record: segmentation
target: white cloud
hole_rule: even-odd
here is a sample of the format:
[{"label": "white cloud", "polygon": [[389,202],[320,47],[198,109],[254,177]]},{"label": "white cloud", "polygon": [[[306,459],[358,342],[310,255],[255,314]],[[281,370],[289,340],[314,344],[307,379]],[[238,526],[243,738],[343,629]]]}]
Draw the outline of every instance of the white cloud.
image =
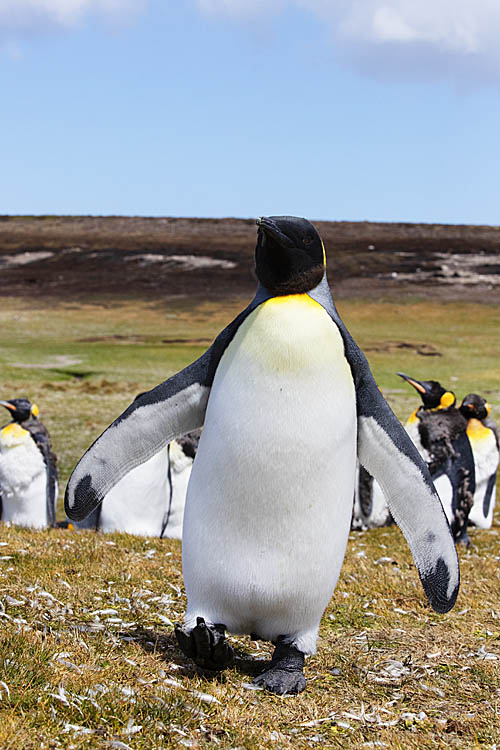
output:
[{"label": "white cloud", "polygon": [[0,33],[7,34],[38,31],[42,31],[49,27],[74,27],[81,23],[85,17],[91,14],[96,14],[113,19],[120,18],[141,9],[144,5],[144,0],[0,0]]},{"label": "white cloud", "polygon": [[333,42],[339,54],[353,64],[376,71],[381,68],[387,73],[392,63],[396,67],[392,72],[397,74],[419,66],[421,72],[445,72],[491,74],[500,77],[500,0],[269,0],[265,3],[261,0],[197,0],[198,6],[203,12],[247,16],[264,11],[278,13],[286,7],[299,7],[321,19],[329,28]]}]

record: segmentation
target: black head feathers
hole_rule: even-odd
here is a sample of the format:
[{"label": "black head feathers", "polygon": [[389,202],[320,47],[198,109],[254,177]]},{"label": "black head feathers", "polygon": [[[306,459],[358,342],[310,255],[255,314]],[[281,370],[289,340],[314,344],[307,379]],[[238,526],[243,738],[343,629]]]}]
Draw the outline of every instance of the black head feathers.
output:
[{"label": "black head feathers", "polygon": [[0,401],[0,405],[3,406],[9,410],[13,421],[16,422],[21,423],[33,417],[37,417],[39,412],[36,404],[32,404],[27,398],[18,398],[4,401]]},{"label": "black head feathers", "polygon": [[306,292],[317,286],[321,282],[324,272],[325,256],[322,240],[314,227],[307,219],[288,216],[273,216],[257,219],[258,235],[255,255],[256,267],[256,274],[261,284],[270,292],[277,295],[297,294]]},{"label": "black head feathers", "polygon": [[396,373],[416,389],[420,395],[425,409],[446,409],[455,405],[456,401],[455,396],[452,392],[447,390],[437,381],[419,381],[401,372]]}]

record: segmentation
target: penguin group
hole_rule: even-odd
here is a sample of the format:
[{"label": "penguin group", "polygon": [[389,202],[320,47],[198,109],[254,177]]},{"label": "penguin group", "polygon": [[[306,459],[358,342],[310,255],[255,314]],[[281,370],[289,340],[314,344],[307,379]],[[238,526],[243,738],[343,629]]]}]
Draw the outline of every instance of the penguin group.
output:
[{"label": "penguin group", "polygon": [[[434,380],[418,380],[401,372],[397,373],[419,393],[422,402],[408,418],[405,428],[428,467],[448,520],[454,538],[457,543],[468,545],[470,541],[467,530],[469,524],[485,529],[491,528],[496,496],[496,475],[499,462],[499,443],[497,426],[490,416],[490,408],[485,399],[477,394],[467,394],[458,408],[455,394]],[[377,482],[360,466],[358,470],[355,492],[352,528],[371,528],[389,524],[392,520],[387,502]]]},{"label": "penguin group", "polygon": [[491,526],[495,499],[494,492],[499,455],[498,446],[498,432],[494,423],[489,417],[489,407],[485,399],[476,394],[467,394],[458,409],[455,394],[445,388],[437,381],[416,380],[403,373],[397,374],[415,388],[421,397],[422,403],[409,417],[406,428],[428,465],[456,541],[466,545],[470,542],[467,531],[469,521],[484,529]]},{"label": "penguin group", "polygon": [[[200,431],[194,431],[172,442],[148,461],[132,470],[106,497],[104,502],[84,521],[71,527],[94,529],[105,533],[119,531],[137,535],[177,538],[181,538],[187,486],[200,435]],[[56,522],[56,509],[58,490],[57,458],[52,449],[48,430],[39,418],[39,408],[25,397],[0,401],[10,414],[12,420],[0,429],[0,517],[3,522],[36,529],[59,526],[68,527],[68,521]]]},{"label": "penguin group", "polygon": [[178,645],[185,655],[202,668],[221,671],[232,663],[235,654],[225,635],[229,632],[271,641],[275,648],[271,663],[254,680],[255,685],[277,694],[300,693],[305,687],[304,658],[315,652],[320,620],[337,584],[350,530],[357,460],[378,482],[411,550],[426,595],[432,607],[443,614],[453,607],[459,590],[459,572],[454,540],[426,463],[378,389],[367,361],[338,314],[326,279],[326,250],[315,228],[308,220],[286,216],[274,216],[258,219],[255,270],[259,285],[251,303],[219,334],[210,348],[197,360],[133,402],[92,445],[75,467],[66,488],[65,507],[68,517],[78,523],[94,512],[132,472],[161,456],[169,444],[189,432],[203,427],[190,477],[184,513],[182,555],[187,604],[184,622],[175,628]]},{"label": "penguin group", "polygon": [[[399,373],[421,395],[422,403],[403,428],[378,389],[366,359],[348,331],[335,306],[326,275],[326,251],[319,234],[309,220],[287,216],[274,216],[258,219],[254,267],[259,286],[251,303],[221,332],[203,356],[150,391],[141,393],[89,448],[73,471],[65,492],[65,512],[75,527],[182,539],[182,556],[187,605],[184,621],[174,627],[179,648],[201,668],[220,671],[232,664],[235,654],[225,634],[244,634],[274,643],[272,662],[254,679],[255,685],[277,694],[299,693],[305,688],[304,657],[315,652],[320,620],[335,588],[341,570],[354,511],[361,525],[399,524],[409,546],[428,602],[440,614],[454,607],[459,588],[459,572],[455,541],[467,541],[467,521],[487,529],[491,525],[499,451],[498,434],[484,399],[472,393],[456,408],[455,396],[436,381],[418,381]],[[3,520],[39,528],[55,525],[56,461],[46,429],[38,419],[38,409],[25,398],[0,402],[11,413],[11,422],[0,430],[0,486]]]}]

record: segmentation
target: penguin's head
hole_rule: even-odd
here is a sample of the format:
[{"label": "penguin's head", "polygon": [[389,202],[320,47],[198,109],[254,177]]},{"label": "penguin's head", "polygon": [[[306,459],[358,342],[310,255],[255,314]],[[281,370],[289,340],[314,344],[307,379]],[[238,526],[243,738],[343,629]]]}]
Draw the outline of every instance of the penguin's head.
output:
[{"label": "penguin's head", "polygon": [[490,412],[490,407],[486,400],[480,396],[472,393],[467,395],[463,400],[459,408],[459,410],[464,417],[468,420],[473,419],[483,420],[487,418]]},{"label": "penguin's head", "polygon": [[31,417],[38,417],[39,411],[37,404],[32,404],[28,399],[24,398],[17,398],[19,399],[3,400],[0,401],[0,405],[5,407],[11,412],[12,420],[19,423],[26,421]]},{"label": "penguin's head", "polygon": [[255,256],[257,278],[268,291],[275,295],[283,295],[304,293],[316,287],[322,280],[325,270],[325,253],[322,241],[314,226],[307,219],[288,216],[271,216],[257,219],[258,232]]},{"label": "penguin's head", "polygon": [[9,449],[15,448],[25,443],[30,437],[30,433],[15,422],[12,422],[0,431],[0,452]]},{"label": "penguin's head", "polygon": [[456,402],[456,398],[454,393],[443,388],[438,381],[419,381],[401,372],[396,373],[416,389],[420,395],[425,409],[447,409],[454,406]]}]

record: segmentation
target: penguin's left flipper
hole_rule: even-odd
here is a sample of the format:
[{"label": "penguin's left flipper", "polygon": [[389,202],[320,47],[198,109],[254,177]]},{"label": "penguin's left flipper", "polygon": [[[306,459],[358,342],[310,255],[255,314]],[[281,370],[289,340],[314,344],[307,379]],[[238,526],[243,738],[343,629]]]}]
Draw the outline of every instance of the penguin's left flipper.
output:
[{"label": "penguin's left flipper", "polygon": [[133,402],[104,432],[85,453],[74,470],[67,485],[65,497],[65,512],[71,520],[80,521],[92,512],[102,501],[109,490],[127,473],[149,459],[175,438],[202,427],[211,386],[221,357],[241,323],[262,300],[257,295],[253,302],[219,334],[210,348],[197,360],[150,391],[140,394]]},{"label": "penguin's left flipper", "polygon": [[358,419],[358,456],[361,463],[381,485],[392,515],[404,535],[412,553],[425,593],[431,605],[437,612],[445,613],[454,606],[458,593],[460,580],[457,554],[450,528],[427,467],[413,443],[383,397],[370,375],[361,382],[357,391]]},{"label": "penguin's left flipper", "polygon": [[460,580],[458,560],[456,550],[447,520],[427,467],[413,443],[385,400],[377,386],[365,356],[352,338],[335,307],[325,275],[321,284],[308,294],[322,306],[339,328],[343,340],[345,356],[350,366],[356,390],[356,400],[358,420],[358,457],[360,462],[379,483],[387,500],[392,516],[401,529],[411,550],[425,593],[431,605],[437,612],[444,613],[452,608],[457,598]]}]

